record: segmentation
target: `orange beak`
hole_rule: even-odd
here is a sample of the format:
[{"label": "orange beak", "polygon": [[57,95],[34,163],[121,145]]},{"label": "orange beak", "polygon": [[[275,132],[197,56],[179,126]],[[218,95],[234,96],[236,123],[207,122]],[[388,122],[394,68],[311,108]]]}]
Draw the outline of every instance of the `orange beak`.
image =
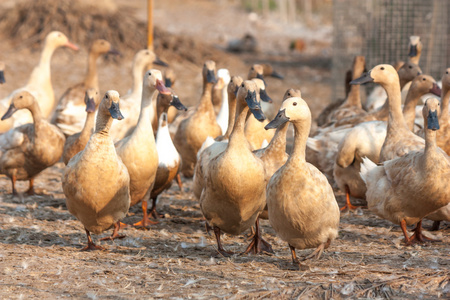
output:
[{"label": "orange beak", "polygon": [[78,51],[79,49],[79,47],[78,46],[74,44],[69,41],[63,46],[73,49],[72,50]]}]

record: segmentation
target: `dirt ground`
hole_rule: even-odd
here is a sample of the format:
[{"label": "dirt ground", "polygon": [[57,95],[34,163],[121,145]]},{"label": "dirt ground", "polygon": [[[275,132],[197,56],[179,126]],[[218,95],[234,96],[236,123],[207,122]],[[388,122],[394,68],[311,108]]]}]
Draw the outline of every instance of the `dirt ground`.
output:
[{"label": "dirt ground", "polygon": [[[448,223],[441,225],[441,230],[432,234],[442,241],[405,247],[399,226],[378,218],[365,209],[341,214],[340,234],[320,260],[305,261],[305,269],[299,270],[292,266],[289,246],[277,237],[267,221],[262,221],[264,236],[273,246],[276,255],[236,255],[228,259],[217,255],[214,235],[207,235],[199,207],[190,190],[192,181],[184,179],[183,191],[175,185],[160,196],[159,209],[166,216],[148,230],[124,229],[125,239],[100,243],[107,251],[80,252],[86,241],[82,225],[67,210],[61,184],[62,162],[40,173],[34,182],[39,195],[29,196],[22,194],[13,198],[9,178],[0,177],[0,299],[48,299],[69,297],[79,299],[139,299],[143,298],[198,299],[224,298],[229,299],[364,299],[368,298],[423,299],[450,299],[449,271],[450,267],[450,227]],[[285,89],[292,87],[300,88],[315,117],[332,98],[330,49],[332,28],[320,20],[309,26],[282,24],[276,18],[252,20],[237,2],[196,0],[155,1],[155,23],[169,35],[192,40],[197,47],[206,47],[218,62],[218,68],[227,67],[231,73],[245,77],[250,64],[257,62],[269,62],[286,77],[283,81],[269,78],[267,91],[278,106]],[[31,70],[38,61],[40,52],[21,47],[8,39],[0,42],[0,60],[6,61],[6,84],[0,86],[0,98],[25,84]],[[52,79],[56,97],[61,96],[65,89],[82,80],[86,67],[86,47],[76,54],[70,50],[57,50],[52,59]],[[156,48],[158,55],[167,60],[179,76],[175,88],[184,104],[195,105],[200,96],[201,80],[201,65]],[[124,94],[131,86],[130,68],[134,52],[125,51],[119,59],[99,59],[100,86],[102,90],[115,89]],[[241,37],[249,30],[257,37],[260,48],[258,53],[231,54],[223,51],[229,40]],[[223,241],[226,248],[237,253],[244,250],[248,242],[247,237],[225,235]],[[117,0],[117,5],[134,11],[137,19],[145,20],[145,1]],[[302,38],[306,43],[305,51],[298,53],[289,51],[288,46],[291,38]],[[131,207],[126,223],[137,222],[141,214],[140,207]],[[18,182],[18,192],[27,190],[28,182]],[[340,207],[345,203],[341,192],[335,191]],[[8,0],[0,4],[0,10],[13,4]],[[309,254],[312,250],[296,251],[301,257]],[[111,233],[107,232],[99,236],[93,236],[95,242]],[[431,221],[424,221],[424,228],[431,226]]]}]

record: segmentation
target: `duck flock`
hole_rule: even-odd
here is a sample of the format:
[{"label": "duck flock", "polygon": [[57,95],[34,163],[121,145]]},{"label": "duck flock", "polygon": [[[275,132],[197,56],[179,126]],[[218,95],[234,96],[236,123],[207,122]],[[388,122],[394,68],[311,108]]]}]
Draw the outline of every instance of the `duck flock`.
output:
[{"label": "duck flock", "polygon": [[[444,69],[440,85],[430,76],[423,74],[419,66],[422,44],[417,36],[410,37],[408,62],[400,62],[395,65],[379,64],[366,73],[364,56],[357,56],[354,60],[346,99],[326,108],[322,114],[316,132],[311,132],[312,119],[310,109],[300,90],[292,88],[286,90],[280,107],[272,121],[265,117],[265,102],[273,102],[266,91],[264,76],[282,77],[268,65],[256,64],[251,66],[246,80],[223,69],[216,70],[215,61],[207,60],[202,67],[203,89],[198,105],[187,110],[173,88],[176,77],[171,69],[162,72],[149,66],[156,64],[167,66],[149,49],[140,50],[135,55],[132,69],[134,82],[131,91],[122,97],[115,89],[100,95],[96,61],[103,53],[118,54],[107,40],[96,40],[89,50],[87,74],[84,81],[68,89],[56,102],[49,74],[52,53],[59,47],[77,48],[62,32],[48,33],[39,63],[32,72],[27,85],[14,91],[0,102],[0,172],[11,179],[13,195],[17,193],[15,186],[17,180],[29,180],[28,194],[34,194],[34,178],[47,168],[62,160],[65,166],[61,180],[68,210],[84,225],[88,243],[82,250],[104,249],[92,241],[91,233],[99,234],[113,227],[113,234],[105,240],[122,239],[121,229],[129,226],[149,228],[160,215],[156,208],[158,196],[170,187],[174,181],[181,187],[183,178],[193,178],[192,192],[199,202],[208,229],[214,232],[217,242],[217,251],[224,256],[234,255],[221,244],[221,232],[236,236],[252,229],[252,239],[242,253],[273,253],[272,247],[262,236],[259,219],[268,219],[275,232],[290,248],[294,265],[308,258],[319,258],[337,237],[341,210],[358,208],[350,203],[350,197],[365,199],[368,208],[378,216],[401,226],[406,245],[424,242],[431,239],[423,234],[422,223],[423,218],[434,220],[433,230],[438,230],[440,221],[450,221],[450,122],[449,113],[450,85],[450,68]],[[134,224],[121,223],[130,207],[138,204],[142,206],[142,220]],[[366,107],[361,105],[360,85],[369,82],[379,84],[368,98]],[[294,143],[290,154],[286,153],[286,141],[289,122],[294,127]],[[332,186],[346,193],[346,205],[339,209]],[[316,248],[308,257],[299,259],[294,250]],[[0,62],[0,83],[5,83],[4,64]],[[408,225],[416,225],[411,236],[407,229]]]}]

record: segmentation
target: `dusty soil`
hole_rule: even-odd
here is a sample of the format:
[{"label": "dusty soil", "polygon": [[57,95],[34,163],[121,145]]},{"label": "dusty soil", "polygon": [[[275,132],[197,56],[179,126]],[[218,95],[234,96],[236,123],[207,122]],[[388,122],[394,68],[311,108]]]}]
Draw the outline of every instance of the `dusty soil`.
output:
[{"label": "dusty soil", "polygon": [[[191,180],[184,180],[183,192],[176,185],[160,196],[159,207],[165,218],[148,230],[125,229],[126,239],[98,243],[108,250],[93,252],[80,252],[86,241],[82,225],[67,211],[61,185],[63,163],[59,163],[36,177],[35,184],[40,195],[30,196],[22,194],[13,198],[9,178],[0,176],[0,297],[6,299],[44,299],[70,297],[84,299],[194,298],[199,299],[222,298],[243,299],[266,298],[329,299],[358,298],[433,299],[450,297],[449,271],[450,267],[450,227],[447,223],[434,235],[442,241],[422,245],[404,246],[399,227],[376,217],[367,210],[342,214],[339,236],[319,261],[305,261],[305,269],[299,270],[293,267],[288,246],[275,235],[268,222],[263,222],[264,237],[274,246],[275,256],[236,255],[230,258],[220,257],[215,250],[215,238],[206,233],[203,219],[198,204],[190,191]],[[193,52],[199,47],[210,47],[205,51],[218,60],[218,68],[227,67],[233,73],[245,77],[250,64],[257,62],[270,62],[278,71],[286,76],[285,81],[268,78],[268,92],[278,103],[286,89],[291,87],[300,88],[315,117],[332,98],[330,85],[329,26],[304,28],[280,24],[276,19],[261,19],[252,24],[245,12],[235,4],[224,5],[225,1],[156,1],[155,22],[170,39],[192,40]],[[7,63],[6,75],[7,83],[0,87],[1,97],[26,83],[29,73],[38,60],[40,52],[22,47],[10,40],[2,40],[0,47],[0,59]],[[181,52],[169,47],[154,49],[158,54],[169,62],[179,76],[175,88],[184,102],[192,106],[198,101],[201,83],[200,70],[201,66]],[[82,80],[86,66],[86,47],[77,53],[67,50],[57,50],[52,61],[52,73],[55,95],[60,96],[66,88]],[[99,63],[101,90],[116,89],[123,95],[131,86],[130,68],[134,52],[126,51],[120,59],[103,58]],[[248,30],[252,30],[262,47],[259,53],[230,54],[223,51],[228,40],[241,37]],[[248,242],[246,236],[225,236],[223,240],[226,248],[238,253],[244,250]],[[291,37],[302,38],[308,43],[304,53],[290,53],[287,46]],[[135,10],[136,19],[144,20],[145,4],[120,0],[116,4]],[[140,207],[133,207],[124,222],[129,223],[137,221],[141,215]],[[27,182],[18,182],[19,193],[27,189]],[[336,190],[338,203],[342,206],[344,202],[342,194]],[[311,250],[297,251],[300,256],[308,255]],[[106,232],[100,236],[94,236],[95,241],[110,234]],[[13,1],[5,1],[3,5],[8,6]],[[426,229],[432,222],[425,221]]]}]

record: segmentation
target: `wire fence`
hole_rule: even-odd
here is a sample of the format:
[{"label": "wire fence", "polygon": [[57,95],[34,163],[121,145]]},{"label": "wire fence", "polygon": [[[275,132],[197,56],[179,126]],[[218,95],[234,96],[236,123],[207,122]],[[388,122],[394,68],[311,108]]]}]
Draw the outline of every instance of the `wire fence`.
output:
[{"label": "wire fence", "polygon": [[334,99],[345,97],[345,72],[350,68],[355,55],[366,55],[367,69],[381,63],[388,63],[393,64],[399,60],[408,61],[408,49],[409,37],[413,35],[420,36],[423,48],[419,65],[425,73],[431,75],[436,79],[440,79],[445,69],[450,66],[450,1],[444,0],[333,0],[333,23],[334,27],[333,50],[333,68],[332,73],[334,80]]}]

